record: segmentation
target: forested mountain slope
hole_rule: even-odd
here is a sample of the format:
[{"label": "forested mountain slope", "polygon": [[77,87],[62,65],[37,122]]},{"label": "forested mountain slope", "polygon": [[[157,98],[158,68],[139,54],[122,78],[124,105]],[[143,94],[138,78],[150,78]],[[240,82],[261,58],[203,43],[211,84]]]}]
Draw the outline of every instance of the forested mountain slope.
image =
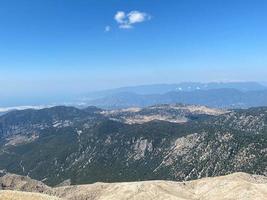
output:
[{"label": "forested mountain slope", "polygon": [[[188,120],[180,123],[157,119],[142,123],[126,123],[122,120],[125,115],[124,111],[120,117],[117,111],[115,117],[102,110],[92,107],[82,110],[69,107],[56,107],[40,110],[29,110],[12,112],[0,117],[0,169],[10,172],[29,176],[37,180],[41,180],[50,185],[56,185],[67,180],[73,184],[90,183],[101,181],[106,182],[150,180],[158,179],[171,180],[191,180],[203,177],[223,175],[239,171],[255,174],[267,175],[267,108],[262,107],[243,110],[233,110],[214,114],[208,113],[196,117],[194,112],[182,112],[178,110],[181,116],[186,116]],[[167,114],[162,111],[162,106],[158,106],[158,110],[154,108],[147,108],[142,111],[138,111],[138,115],[151,115],[151,112],[167,116],[174,111],[166,105]]]}]

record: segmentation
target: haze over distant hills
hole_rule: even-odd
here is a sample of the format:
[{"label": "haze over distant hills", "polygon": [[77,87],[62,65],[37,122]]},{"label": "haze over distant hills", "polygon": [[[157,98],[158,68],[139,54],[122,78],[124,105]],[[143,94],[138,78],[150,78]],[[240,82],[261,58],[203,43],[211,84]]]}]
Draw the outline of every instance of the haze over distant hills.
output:
[{"label": "haze over distant hills", "polygon": [[186,91],[188,92],[197,90],[201,90],[224,89],[234,89],[246,92],[247,91],[252,91],[263,90],[267,89],[267,87],[260,83],[254,82],[211,82],[207,83],[195,82],[181,82],[183,83],[171,84],[158,84],[144,85],[127,87],[123,87],[114,89],[98,91],[99,92],[94,92],[87,94],[88,98],[98,98],[103,97],[109,95],[113,95],[118,93],[122,93],[126,92],[140,94],[140,95],[159,94],[163,94],[168,92],[181,91]]},{"label": "haze over distant hills", "polygon": [[[43,101],[42,104],[38,104],[39,100],[32,104],[25,105],[23,100],[20,105],[20,99],[17,100],[18,104],[16,106],[2,107],[0,99],[0,115],[11,110],[20,110],[28,108],[32,108],[36,109],[58,105],[65,105],[78,107],[95,106],[107,109],[137,107],[144,107],[156,104],[182,103],[187,104],[195,104],[221,108],[244,108],[262,106],[267,106],[267,88],[264,83],[250,82],[214,82],[210,83],[184,82],[185,83],[171,84],[157,84],[128,87],[124,87],[120,88],[87,93],[78,97],[74,95],[63,100],[59,101]],[[33,97],[29,103],[33,103],[34,99]]]},{"label": "haze over distant hills", "polygon": [[156,104],[174,103],[195,104],[221,108],[244,108],[260,106],[267,106],[267,87],[259,83],[253,82],[248,82],[210,83],[193,83],[167,84],[147,85],[131,87],[127,87],[97,92],[88,94],[89,95],[81,100],[87,105],[92,105],[104,108],[114,108],[141,107],[150,106]]}]

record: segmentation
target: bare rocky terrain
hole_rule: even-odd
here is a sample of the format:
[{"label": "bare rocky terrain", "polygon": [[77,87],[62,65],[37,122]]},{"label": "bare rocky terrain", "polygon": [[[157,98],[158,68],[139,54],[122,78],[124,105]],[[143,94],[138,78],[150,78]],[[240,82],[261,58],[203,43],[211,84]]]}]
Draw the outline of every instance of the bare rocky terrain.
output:
[{"label": "bare rocky terrain", "polygon": [[60,198],[55,197],[48,195],[36,193],[26,192],[13,191],[9,191],[5,190],[7,191],[0,191],[0,200],[60,200]]},{"label": "bare rocky terrain", "polygon": [[109,118],[118,121],[129,124],[141,124],[152,121],[158,120],[162,121],[166,121],[174,123],[185,123],[189,121],[193,118],[197,118],[205,115],[210,116],[216,116],[227,113],[227,111],[219,109],[211,108],[204,106],[191,105],[179,104],[163,104],[159,105],[151,106],[144,108],[132,108],[112,110],[104,110],[100,113]]},{"label": "bare rocky terrain", "polygon": [[[3,187],[0,191],[0,200],[84,200],[152,200],[156,199],[161,200],[241,200],[249,200],[253,199],[260,200],[267,200],[267,178],[263,176],[250,175],[245,173],[235,173],[229,175],[210,178],[205,178],[193,181],[180,182],[166,181],[149,181],[133,182],[111,183],[96,183],[92,184],[57,187],[52,188],[47,186],[46,187],[41,183],[28,178],[11,174],[7,174],[1,178],[0,177],[1,185],[8,185],[8,187]],[[39,186],[45,190],[40,191]]]}]

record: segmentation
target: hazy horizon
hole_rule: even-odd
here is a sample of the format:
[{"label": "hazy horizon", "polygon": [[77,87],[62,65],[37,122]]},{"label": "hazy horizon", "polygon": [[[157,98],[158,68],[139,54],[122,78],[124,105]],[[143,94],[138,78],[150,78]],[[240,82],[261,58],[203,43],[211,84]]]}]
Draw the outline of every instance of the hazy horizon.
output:
[{"label": "hazy horizon", "polygon": [[6,109],[8,110],[13,108],[24,109],[28,107],[31,108],[41,108],[59,105],[72,105],[80,103],[81,99],[85,97],[89,97],[91,93],[92,94],[96,94],[115,90],[114,91],[122,89],[133,88],[150,87],[150,86],[154,87],[159,86],[169,86],[183,84],[220,84],[244,83],[249,85],[257,84],[263,86],[267,88],[267,82],[247,81],[214,81],[208,82],[200,81],[196,82],[190,81],[183,81],[185,82],[167,83],[152,83],[148,84],[130,85],[123,85],[116,87],[102,88],[104,89],[87,90],[83,92],[72,93],[52,94],[49,95],[45,94],[42,95],[38,94],[32,94],[32,96],[27,95],[8,97],[2,96],[0,103],[0,112],[2,112]]}]

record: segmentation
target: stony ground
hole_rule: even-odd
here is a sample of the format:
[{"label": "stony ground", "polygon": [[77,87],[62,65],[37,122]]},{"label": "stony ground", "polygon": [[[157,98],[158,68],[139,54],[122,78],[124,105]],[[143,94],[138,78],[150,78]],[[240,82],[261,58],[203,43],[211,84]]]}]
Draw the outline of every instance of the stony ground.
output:
[{"label": "stony ground", "polygon": [[[244,173],[235,173],[230,175],[211,178],[205,178],[193,181],[183,182],[161,181],[126,182],[122,183],[97,183],[93,184],[59,187],[51,188],[42,186],[42,192],[46,193],[46,195],[38,193],[32,193],[33,189],[40,193],[40,182],[36,182],[29,179],[21,178],[25,181],[22,183],[19,182],[20,176],[7,175],[1,184],[4,185],[9,183],[8,190],[0,190],[0,200],[83,200],[155,200],[153,199],[162,200],[242,200],[267,200],[267,178],[263,176],[257,176]],[[13,187],[20,190],[24,190],[24,192],[11,191],[12,188]],[[25,192],[26,190],[30,190],[32,192]],[[11,188],[10,183],[13,183]],[[8,176],[10,176],[10,181]]]},{"label": "stony ground", "polygon": [[34,193],[28,192],[24,192],[14,191],[2,190],[4,191],[0,191],[0,200],[60,200],[59,198],[50,196],[49,195]]}]

